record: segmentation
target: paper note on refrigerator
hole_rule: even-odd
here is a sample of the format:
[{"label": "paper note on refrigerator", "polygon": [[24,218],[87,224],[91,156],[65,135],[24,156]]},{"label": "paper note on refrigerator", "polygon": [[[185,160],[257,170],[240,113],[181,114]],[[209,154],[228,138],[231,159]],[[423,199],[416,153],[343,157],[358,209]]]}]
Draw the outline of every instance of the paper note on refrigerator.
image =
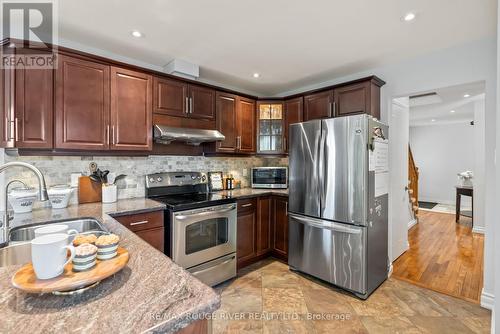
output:
[{"label": "paper note on refrigerator", "polygon": [[387,194],[389,190],[389,148],[388,141],[378,138],[374,140],[374,148],[371,159],[370,163],[372,164],[370,169],[375,172],[375,197],[381,196]]}]

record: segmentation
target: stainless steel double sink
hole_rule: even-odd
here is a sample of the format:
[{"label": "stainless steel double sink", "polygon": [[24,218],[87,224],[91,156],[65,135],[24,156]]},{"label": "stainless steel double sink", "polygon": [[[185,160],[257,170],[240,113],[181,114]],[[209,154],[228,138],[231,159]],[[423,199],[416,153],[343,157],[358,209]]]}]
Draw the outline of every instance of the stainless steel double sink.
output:
[{"label": "stainless steel double sink", "polygon": [[97,236],[104,234],[108,234],[109,232],[98,220],[88,217],[81,218],[65,220],[51,221],[20,226],[12,228],[9,234],[9,245],[3,248],[0,248],[0,267],[27,263],[31,261],[31,240],[35,238],[34,230],[42,226],[59,225],[68,225],[68,230],[73,229],[82,234],[94,234]]}]

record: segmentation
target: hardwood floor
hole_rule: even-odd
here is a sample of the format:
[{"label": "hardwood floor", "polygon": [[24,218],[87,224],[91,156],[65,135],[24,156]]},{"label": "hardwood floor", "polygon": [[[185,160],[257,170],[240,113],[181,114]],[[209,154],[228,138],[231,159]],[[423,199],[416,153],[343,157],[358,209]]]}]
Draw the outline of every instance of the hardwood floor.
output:
[{"label": "hardwood floor", "polygon": [[459,224],[455,224],[455,218],[453,214],[438,213],[420,210],[418,215],[419,223],[410,229],[409,234],[410,249],[395,261],[393,265],[393,277],[413,283],[419,286],[477,303],[479,303],[483,282],[484,235],[472,233],[470,218],[462,216]]}]

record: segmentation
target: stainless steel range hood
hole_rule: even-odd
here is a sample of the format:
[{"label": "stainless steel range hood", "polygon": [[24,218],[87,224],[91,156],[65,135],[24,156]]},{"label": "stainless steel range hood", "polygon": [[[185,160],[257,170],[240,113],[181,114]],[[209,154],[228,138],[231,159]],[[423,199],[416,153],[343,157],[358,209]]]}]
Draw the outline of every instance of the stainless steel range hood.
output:
[{"label": "stainless steel range hood", "polygon": [[172,127],[161,125],[156,124],[154,127],[154,136],[155,142],[163,144],[169,144],[174,141],[186,142],[191,145],[197,146],[205,142],[212,142],[224,140],[226,138],[223,134],[216,130],[197,129]]}]

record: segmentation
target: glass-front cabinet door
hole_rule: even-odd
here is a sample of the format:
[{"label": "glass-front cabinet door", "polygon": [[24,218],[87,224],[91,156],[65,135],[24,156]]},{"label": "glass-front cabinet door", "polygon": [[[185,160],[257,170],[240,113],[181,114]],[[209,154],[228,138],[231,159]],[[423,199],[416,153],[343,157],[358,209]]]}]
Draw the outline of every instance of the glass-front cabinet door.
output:
[{"label": "glass-front cabinet door", "polygon": [[258,102],[258,131],[257,135],[258,145],[258,153],[265,154],[280,154],[285,153],[283,139],[284,135],[285,117],[283,103],[279,101],[273,101],[269,102],[263,101]]}]

